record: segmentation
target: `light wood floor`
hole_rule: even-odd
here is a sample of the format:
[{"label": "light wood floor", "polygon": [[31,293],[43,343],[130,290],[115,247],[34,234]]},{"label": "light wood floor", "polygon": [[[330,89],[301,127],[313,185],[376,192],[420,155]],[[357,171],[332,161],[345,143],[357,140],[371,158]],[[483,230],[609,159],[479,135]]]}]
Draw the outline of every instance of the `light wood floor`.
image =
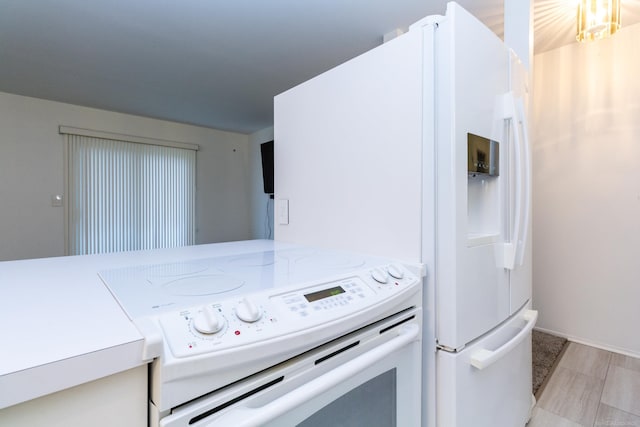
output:
[{"label": "light wood floor", "polygon": [[543,391],[527,427],[547,427],[614,426],[618,427],[629,426],[640,426],[640,359],[633,358],[571,342]]}]

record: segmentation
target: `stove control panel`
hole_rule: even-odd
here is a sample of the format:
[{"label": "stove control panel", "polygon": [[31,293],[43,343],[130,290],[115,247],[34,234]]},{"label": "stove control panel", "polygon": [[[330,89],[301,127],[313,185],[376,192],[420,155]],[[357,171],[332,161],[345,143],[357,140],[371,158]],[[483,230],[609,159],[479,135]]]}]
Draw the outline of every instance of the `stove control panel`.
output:
[{"label": "stove control panel", "polygon": [[175,357],[185,357],[249,344],[293,333],[332,321],[383,303],[394,296],[420,285],[419,279],[400,264],[392,264],[363,271],[345,278],[319,283],[273,289],[209,303],[175,312],[160,315],[159,320],[167,344]]}]

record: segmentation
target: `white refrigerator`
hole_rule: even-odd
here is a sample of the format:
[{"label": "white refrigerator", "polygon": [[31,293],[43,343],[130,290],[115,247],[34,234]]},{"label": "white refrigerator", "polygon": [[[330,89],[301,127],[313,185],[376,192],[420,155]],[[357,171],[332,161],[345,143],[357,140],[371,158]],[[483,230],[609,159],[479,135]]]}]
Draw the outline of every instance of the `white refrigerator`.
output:
[{"label": "white refrigerator", "polygon": [[422,424],[426,426],[524,427],[531,407],[531,332],[538,314],[530,309],[531,285],[531,215],[530,158],[526,127],[527,75],[517,58],[498,37],[456,3],[448,3],[445,16],[430,16],[412,25],[407,33],[275,97],[275,240],[360,251],[426,264],[427,275],[424,280],[423,399]]}]

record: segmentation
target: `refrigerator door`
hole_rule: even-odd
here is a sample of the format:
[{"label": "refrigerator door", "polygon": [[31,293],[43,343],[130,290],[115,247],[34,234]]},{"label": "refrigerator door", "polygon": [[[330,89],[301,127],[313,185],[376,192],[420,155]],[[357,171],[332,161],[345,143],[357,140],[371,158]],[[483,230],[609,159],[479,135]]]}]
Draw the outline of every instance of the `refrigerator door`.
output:
[{"label": "refrigerator door", "polygon": [[[475,18],[455,3],[448,3],[446,19],[439,23],[436,40],[436,148],[436,276],[437,336],[438,344],[449,349],[458,349],[489,331],[509,317],[511,313],[509,271],[504,265],[505,245],[508,229],[506,222],[512,208],[508,191],[511,141],[504,138],[508,122],[504,117],[504,95],[509,92],[508,71],[508,51],[501,40]],[[471,136],[479,136],[481,140],[497,141],[485,144],[498,153],[499,163],[494,174],[469,173],[469,141],[478,139]]]},{"label": "refrigerator door", "polygon": [[528,419],[532,402],[531,377],[531,331],[537,319],[537,312],[524,308],[508,321],[481,339],[468,346],[459,353],[437,351],[437,426],[507,427],[524,426]]}]

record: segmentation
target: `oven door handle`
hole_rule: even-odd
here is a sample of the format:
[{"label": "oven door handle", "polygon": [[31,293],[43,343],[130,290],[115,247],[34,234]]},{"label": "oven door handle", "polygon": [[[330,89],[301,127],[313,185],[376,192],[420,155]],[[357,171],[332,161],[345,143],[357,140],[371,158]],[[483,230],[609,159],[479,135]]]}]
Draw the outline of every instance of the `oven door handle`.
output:
[{"label": "oven door handle", "polygon": [[419,338],[419,327],[415,324],[405,324],[398,327],[398,336],[317,378],[312,380],[280,397],[260,407],[252,407],[242,406],[233,409],[205,426],[209,427],[228,425],[243,427],[260,426],[288,412],[315,397],[327,391],[381,360]]}]

